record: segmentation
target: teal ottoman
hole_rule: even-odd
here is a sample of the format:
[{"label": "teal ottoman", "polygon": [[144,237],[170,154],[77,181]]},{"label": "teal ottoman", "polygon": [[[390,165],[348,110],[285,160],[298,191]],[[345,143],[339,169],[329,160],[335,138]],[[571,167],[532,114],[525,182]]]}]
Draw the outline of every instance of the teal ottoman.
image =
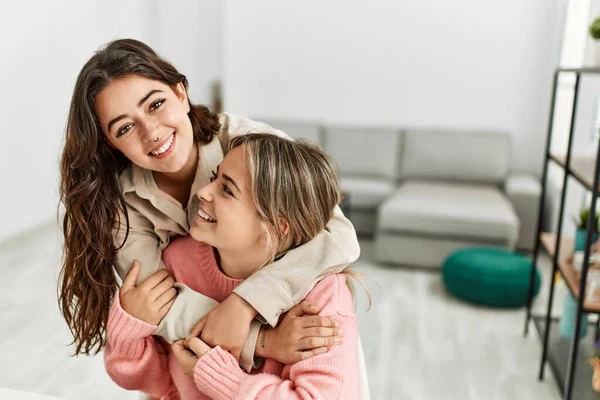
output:
[{"label": "teal ottoman", "polygon": [[[453,252],[444,262],[442,268],[442,275],[445,286],[449,292],[462,299],[478,304],[497,307],[516,307],[526,305],[527,302],[531,261],[526,257],[508,250],[492,248],[465,248]],[[539,291],[541,278],[537,268],[535,272],[534,297]]]}]

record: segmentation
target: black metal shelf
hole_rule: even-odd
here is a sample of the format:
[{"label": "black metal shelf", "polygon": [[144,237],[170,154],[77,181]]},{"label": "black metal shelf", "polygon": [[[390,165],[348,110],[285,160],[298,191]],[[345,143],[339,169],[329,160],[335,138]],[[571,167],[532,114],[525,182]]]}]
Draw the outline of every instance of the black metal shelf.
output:
[{"label": "black metal shelf", "polygon": [[[596,213],[596,201],[599,195],[600,151],[600,142],[596,150],[596,157],[572,155],[572,148],[581,74],[600,74],[600,67],[584,68],[558,68],[554,75],[553,87],[542,176],[542,185],[534,250],[530,274],[527,311],[525,325],[525,334],[528,333],[529,324],[532,319],[531,311],[535,274],[539,254],[543,246],[553,260],[552,278],[559,271],[564,278],[571,292],[576,298],[577,308],[573,330],[573,339],[560,341],[556,337],[557,333],[550,315],[554,294],[554,279],[550,279],[548,302],[545,316],[534,320],[542,341],[542,354],[539,373],[539,380],[544,379],[544,368],[546,361],[550,362],[564,400],[570,400],[574,398],[578,400],[587,399],[579,394],[591,390],[591,376],[586,381],[579,379],[583,368],[580,364],[587,361],[588,355],[578,343],[575,332],[579,332],[581,323],[581,314],[587,310],[598,313],[600,305],[584,301],[587,285],[587,279],[593,224]],[[592,198],[583,264],[579,276],[565,260],[572,248],[563,248],[567,241],[562,235],[566,196],[569,175],[592,193]],[[574,91],[566,155],[550,154],[554,115],[559,77],[563,72],[575,74]],[[544,212],[547,184],[548,166],[551,161],[564,170],[556,232],[541,234]],[[580,348],[585,360],[578,361]],[[600,325],[596,325],[596,339],[600,333]]]},{"label": "black metal shelf", "polygon": [[[591,382],[593,371],[587,360],[593,356],[594,344],[591,334],[579,342],[579,351],[580,357],[577,363],[577,370],[575,376],[575,383],[573,391],[573,398],[579,400],[600,400],[600,393],[594,392],[591,386]],[[570,340],[566,339],[559,334],[559,320],[551,320],[551,339],[548,345],[548,361],[559,388],[563,393],[565,388],[566,367],[568,364],[568,360],[570,348]],[[545,317],[533,317],[535,327],[541,339],[543,338],[545,326]],[[594,324],[590,324],[590,329],[593,325]]]}]

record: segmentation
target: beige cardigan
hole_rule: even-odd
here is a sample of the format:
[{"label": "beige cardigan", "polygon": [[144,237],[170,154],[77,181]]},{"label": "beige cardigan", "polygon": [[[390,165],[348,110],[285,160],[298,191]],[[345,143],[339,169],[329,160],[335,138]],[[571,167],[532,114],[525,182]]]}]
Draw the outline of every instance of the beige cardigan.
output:
[{"label": "beige cardigan", "polygon": [[[186,209],[176,200],[158,188],[150,171],[131,164],[121,175],[122,190],[126,201],[130,228],[127,240],[117,255],[116,269],[120,277],[124,277],[136,258],[140,261],[139,281],[143,280],[159,268],[164,268],[161,258],[162,251],[169,244],[170,238],[181,235],[187,235],[198,210],[199,201],[195,194],[199,188],[209,183],[211,172],[221,163],[230,138],[249,133],[271,133],[288,138],[286,134],[265,124],[229,114],[224,113],[220,115],[221,128],[218,136],[209,144],[198,143],[199,162]],[[337,206],[333,216],[326,229],[309,242],[288,252],[284,257],[265,267],[238,286],[234,291],[258,311],[260,320],[276,327],[279,316],[300,302],[324,275],[339,272],[359,257],[360,249],[353,226]],[[177,283],[179,294],[169,312],[161,322],[156,333],[171,343],[188,335],[194,324],[219,303],[182,285]],[[243,366],[249,371],[260,324],[256,320],[251,327],[250,335],[242,352]],[[115,237],[117,245],[121,244],[125,236],[125,219],[121,218],[121,225],[117,227]]]}]

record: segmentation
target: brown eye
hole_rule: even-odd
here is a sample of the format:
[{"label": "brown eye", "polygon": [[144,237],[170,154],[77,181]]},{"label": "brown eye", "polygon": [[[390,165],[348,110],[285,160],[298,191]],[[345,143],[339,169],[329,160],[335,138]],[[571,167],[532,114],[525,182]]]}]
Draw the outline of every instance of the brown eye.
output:
[{"label": "brown eye", "polygon": [[165,99],[158,99],[150,105],[150,112],[151,112],[161,107],[162,105],[165,101]]},{"label": "brown eye", "polygon": [[119,137],[127,133],[132,127],[132,125],[131,124],[127,124],[117,131],[117,135],[115,136]]}]

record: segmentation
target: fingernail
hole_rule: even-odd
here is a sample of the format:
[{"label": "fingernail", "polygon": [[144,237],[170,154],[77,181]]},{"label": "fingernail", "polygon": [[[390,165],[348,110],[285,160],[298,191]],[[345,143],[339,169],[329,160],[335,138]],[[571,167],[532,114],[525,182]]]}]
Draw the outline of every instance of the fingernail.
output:
[{"label": "fingernail", "polygon": [[341,336],[339,337],[343,336],[344,333],[343,330],[339,329],[338,332],[338,336]]},{"label": "fingernail", "polygon": [[317,306],[313,304],[311,304],[310,307],[312,309],[317,309]]},{"label": "fingernail", "polygon": [[336,337],[334,341],[336,345],[337,343],[338,345],[342,343],[342,342],[341,338],[337,337]]},{"label": "fingernail", "polygon": [[334,325],[335,327],[339,327],[339,322],[338,321],[334,321]]}]

